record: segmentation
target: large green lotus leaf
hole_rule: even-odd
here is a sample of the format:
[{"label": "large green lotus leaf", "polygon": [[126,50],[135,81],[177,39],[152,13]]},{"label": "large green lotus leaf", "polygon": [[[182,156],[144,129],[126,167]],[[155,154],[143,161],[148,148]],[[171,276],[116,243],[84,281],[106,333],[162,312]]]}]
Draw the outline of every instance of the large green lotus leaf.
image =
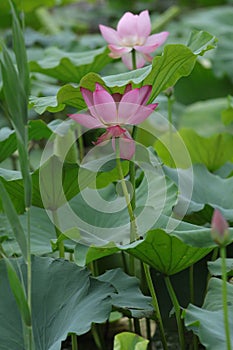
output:
[{"label": "large green lotus leaf", "polygon": [[[193,182],[190,182],[190,173],[189,169],[180,169],[176,170],[171,168],[165,167],[164,169],[167,176],[171,178],[174,182],[178,184],[178,180],[177,173],[178,173],[180,178],[187,182],[187,186],[192,186],[192,196],[187,213],[188,214],[202,210],[207,205],[213,208],[218,208],[228,220],[233,221],[233,206],[232,202],[233,184],[233,178],[222,178],[219,176],[208,171],[205,166],[200,164],[193,165]],[[185,188],[182,194],[181,192],[175,211],[178,215],[184,205],[187,205],[187,201],[190,201],[186,197]],[[208,208],[206,208],[207,217],[206,218],[209,223],[211,221],[212,211],[208,211]]]},{"label": "large green lotus leaf", "polygon": [[30,104],[38,114],[43,114],[46,110],[52,113],[55,113],[61,111],[65,108],[65,104],[62,103],[62,102],[59,104],[58,105],[57,96],[48,96],[42,97],[30,96],[29,100]]},{"label": "large green lotus leaf", "polygon": [[191,50],[186,47],[182,45],[170,45],[165,47],[163,56],[159,57],[155,57],[153,61],[152,70],[150,74],[144,81],[144,85],[148,84],[152,86],[152,93],[150,99],[152,102],[157,95],[161,92],[174,85],[181,77],[189,75],[194,67],[196,61],[196,57]]},{"label": "large green lotus leaf", "polygon": [[220,168],[213,173],[217,175],[218,175],[222,178],[227,178],[232,176],[233,174],[233,163],[229,162],[226,163]]},{"label": "large green lotus leaf", "polygon": [[184,243],[183,241],[172,235],[167,233],[160,229],[152,230],[147,233],[146,239],[139,243],[132,244],[132,247],[126,248],[126,251],[147,264],[166,275],[172,275],[179,272],[192,265],[208,254],[211,250],[211,248],[199,248],[190,246]]},{"label": "large green lotus leaf", "polygon": [[124,332],[117,334],[114,338],[114,350],[126,350],[124,349],[131,350],[146,350],[148,345],[148,343],[149,341],[136,334],[129,332]]},{"label": "large green lotus leaf", "polygon": [[[37,113],[42,114],[46,111],[55,112],[62,111],[65,107],[67,105],[71,106],[80,110],[85,109],[86,105],[83,99],[79,85],[78,87],[68,84],[66,84],[59,89],[56,96],[47,96],[43,97],[31,96],[30,99],[31,106],[34,108]],[[93,73],[89,73],[96,77],[95,83],[96,82],[100,81],[103,85],[103,82],[97,74]]]},{"label": "large green lotus leaf", "polygon": [[[196,56],[187,46],[178,44],[179,45],[169,45],[165,46],[163,55],[154,58],[151,66],[143,68],[140,70],[136,70],[132,72],[123,73],[118,75],[102,78],[104,83],[109,89],[111,93],[118,91],[121,92],[117,87],[121,87],[126,85],[132,83],[138,86],[147,85],[152,85],[152,92],[150,98],[150,102],[162,91],[175,84],[178,79],[182,77],[190,74],[196,61]],[[81,85],[89,89],[93,89],[93,85],[97,77],[91,73],[92,74],[84,77],[81,81]]]},{"label": "large green lotus leaf", "polygon": [[[38,114],[43,114],[46,110],[50,111],[63,110],[67,104],[68,105],[78,109],[78,110],[87,108],[82,96],[79,85],[78,87],[68,84],[67,84],[60,88],[56,96],[40,97],[34,96],[30,98],[31,104]],[[147,76],[151,69],[151,65],[137,70],[133,72],[129,72],[107,77],[102,79],[99,75],[92,72],[89,73],[84,76],[81,81],[82,86],[88,89],[93,90],[95,89],[95,83],[98,82],[107,88],[107,84],[109,84],[108,88],[109,92],[118,92],[123,93],[125,84],[132,82],[136,84],[140,84],[143,79]],[[111,88],[111,82],[114,82],[114,86],[119,85],[119,87]]]},{"label": "large green lotus leaf", "polygon": [[[212,311],[216,311],[220,310],[223,311],[222,301],[222,297],[216,297],[222,295],[222,280],[217,278],[212,277],[214,278],[211,278],[208,285],[207,294],[206,296],[202,307],[207,310]],[[228,306],[233,307],[233,286],[231,283],[227,283],[228,304]]]},{"label": "large green lotus leaf", "polygon": [[[195,247],[212,248],[218,245],[213,241],[211,233],[211,229],[208,225],[202,226],[197,224],[193,224],[182,220],[169,217],[165,215],[161,215],[159,219],[155,224],[153,228],[156,229],[162,229],[166,232],[176,237],[181,240],[186,244]],[[233,240],[233,228],[229,228],[229,241],[232,242]]]},{"label": "large green lotus leaf", "polygon": [[[33,207],[30,210],[31,234],[31,250],[32,254],[42,255],[47,254],[52,252],[51,244],[51,240],[56,238],[55,228],[44,209]],[[1,217],[1,223],[3,219],[4,220],[1,226],[0,230],[2,234],[7,236],[7,239],[2,243],[4,250],[8,256],[16,254],[17,255],[21,255],[21,252],[17,243],[14,238],[11,228],[6,218],[4,219],[3,213]],[[19,216],[20,222],[25,232],[27,232],[27,213]]]},{"label": "large green lotus leaf", "polygon": [[[56,96],[47,96],[43,97],[31,96],[30,99],[31,104],[37,113],[41,114],[45,112],[46,110],[52,112],[57,112],[63,110],[67,104],[68,105],[81,110],[87,108],[86,104],[82,96],[79,85],[78,87],[68,84],[66,84],[59,89]],[[90,84],[91,82],[91,87],[94,91],[96,81],[103,85],[104,85],[104,82],[100,76],[94,73],[88,73],[83,80],[83,86],[87,86],[87,88],[90,88]],[[122,94],[124,89],[121,89]]]},{"label": "large green lotus leaf", "polygon": [[[182,168],[186,167],[186,163],[183,159],[183,153],[188,151],[192,162],[194,164],[202,163],[211,171],[218,169],[228,161],[233,161],[232,151],[233,145],[233,136],[227,133],[217,134],[207,138],[199,135],[193,129],[181,129],[178,133],[174,133],[171,135],[167,133],[161,136],[160,140],[155,143],[155,148],[158,154],[165,164],[170,166]],[[174,157],[176,163],[172,160],[169,151],[170,144],[171,145]],[[184,150],[180,149],[180,136],[184,143]]]},{"label": "large green lotus leaf", "polygon": [[[208,264],[208,268],[211,274],[211,275],[216,276],[221,276],[222,274],[222,262],[221,258],[216,259],[218,260],[213,261],[209,261]],[[228,275],[232,276],[233,274],[233,259],[231,258],[227,258],[226,261],[226,270],[228,274]]]},{"label": "large green lotus leaf", "polygon": [[[92,72],[84,76],[81,80],[80,85],[90,90],[94,90],[96,81],[100,83],[107,88],[110,93],[123,92],[126,85],[130,83],[137,87],[148,84],[154,86],[150,98],[151,102],[157,95],[168,87],[173,86],[181,77],[188,76],[191,72],[195,64],[197,57],[187,46],[179,44],[174,44],[165,46],[163,55],[154,58],[152,64],[146,67],[129,72],[108,76],[101,78],[98,74],[92,73],[96,71],[92,69]],[[35,98],[34,103],[39,106],[43,105],[43,110],[57,107],[62,108],[62,104],[67,104],[82,110],[85,106],[80,91],[80,87],[76,88],[71,85],[67,85],[59,90],[57,96],[57,106],[55,99],[50,97],[47,102],[48,104],[46,108],[46,101],[41,102]],[[209,48],[209,43],[211,40],[211,35],[205,33],[205,32],[201,32],[197,40],[197,36],[188,43],[195,46],[195,51],[203,52]],[[69,80],[74,82],[74,77]],[[208,41],[206,39],[208,35]]]},{"label": "large green lotus leaf", "polygon": [[[112,154],[108,155],[103,155],[105,149],[101,145],[98,150],[97,147],[93,149],[93,154],[90,150],[90,160],[87,156],[82,163],[79,174],[79,179],[78,179],[81,189],[88,187],[93,189],[105,187],[111,183],[119,180],[119,173],[116,167],[116,163],[115,156],[111,148],[110,153]],[[123,175],[126,176],[129,170],[129,161],[122,161],[121,164]]]},{"label": "large green lotus leaf", "polygon": [[[178,228],[171,235],[160,228],[149,231],[144,239],[136,241],[130,244],[122,246],[112,242],[101,247],[97,247],[91,246],[90,248],[83,246],[81,248],[81,257],[79,257],[79,245],[77,246],[77,250],[75,256],[79,263],[83,265],[104,256],[110,255],[122,250],[125,251],[159,271],[165,274],[170,275],[174,274],[190,266],[201,259],[211,251],[215,243],[207,237],[206,242],[202,243],[201,238],[208,233],[210,238],[210,233],[207,229],[188,224],[186,226],[186,231],[183,229],[183,235],[179,233],[182,229]],[[185,243],[185,239],[195,244],[191,246]]]},{"label": "large green lotus leaf", "polygon": [[192,51],[194,53],[197,55],[204,55],[205,52],[213,49],[216,48],[217,41],[218,41],[216,37],[215,37],[209,33],[204,31],[193,30],[191,33],[188,44],[188,46]]},{"label": "large green lotus leaf", "polygon": [[92,246],[85,245],[80,243],[76,244],[74,251],[74,260],[77,264],[79,266],[83,267],[96,260],[100,258],[114,254],[120,251],[117,245],[113,242],[109,242],[108,244],[102,246],[98,246],[90,245]]},{"label": "large green lotus leaf", "polygon": [[153,309],[151,302],[152,302],[151,298],[142,294],[139,287],[139,280],[135,277],[129,276],[125,273],[119,268],[115,269],[109,270],[102,275],[98,277],[98,280],[109,283],[116,289],[116,293],[112,297],[112,303],[114,307],[129,317],[143,318],[144,317],[150,317],[154,314]]},{"label": "large green lotus leaf", "polygon": [[[191,304],[187,308],[184,313],[185,324],[187,328],[192,330],[196,334],[197,334],[201,342],[207,350],[212,350],[227,349],[225,334],[225,330],[223,316],[223,310],[221,294],[222,292],[222,282],[220,279],[212,278],[209,283],[207,294],[202,308],[197,307]],[[228,296],[228,303],[229,326],[231,330],[233,326],[233,286],[229,282],[227,286]],[[230,336],[231,340],[231,344],[233,344],[233,334],[231,331]]]},{"label": "large green lotus leaf", "polygon": [[[66,214],[59,213],[63,219],[63,225],[67,224],[63,232],[73,227],[77,227],[83,231],[83,243],[89,246],[94,244],[101,246],[106,244],[111,241],[116,242],[129,242],[130,238],[130,228],[129,215],[126,206],[125,199],[121,193],[121,186],[118,182],[115,187],[113,184],[103,189],[98,190],[90,188],[86,188],[70,201],[70,206],[75,214],[73,222],[69,215],[69,220],[65,220]],[[143,236],[154,224],[162,214],[172,215],[172,208],[175,204],[177,200],[177,187],[163,175],[155,171],[148,174],[143,180],[140,185],[136,190],[136,200],[137,206],[135,212],[137,227],[137,234]]]},{"label": "large green lotus leaf", "polygon": [[71,52],[64,52],[57,48],[53,47],[45,50],[44,55],[42,59],[30,62],[30,70],[33,72],[37,72],[45,74],[58,79],[59,81],[68,82],[72,82],[79,83],[82,77],[86,74],[91,71],[98,72],[106,65],[112,60],[108,55],[108,50],[106,47],[90,51],[77,53]]},{"label": "large green lotus leaf", "polygon": [[[196,248],[201,248],[201,250],[195,250],[198,252],[205,255],[205,251],[206,251],[206,254],[214,248],[216,244],[213,240],[211,235],[211,231],[210,227],[195,225],[184,221],[169,217],[165,215],[160,215],[159,219],[155,223],[153,229],[157,232],[163,230],[160,234],[161,236],[168,235],[167,240],[170,240],[169,235],[174,238],[176,237],[178,241],[182,241],[184,245],[180,244],[181,247],[190,246]],[[78,265],[83,266],[93,261],[102,257],[114,254],[119,251],[124,250],[128,251],[128,249],[136,244],[136,248],[139,243],[143,243],[144,241],[138,241],[127,246],[116,244],[117,237],[114,237],[116,241],[109,242],[100,246],[95,246],[94,243],[90,246],[78,243],[75,249],[75,260]],[[157,234],[152,234],[151,232],[148,246],[150,243],[151,238],[157,239]],[[230,227],[230,241],[233,241],[233,229]],[[151,261],[155,257],[152,250],[152,254]],[[145,242],[147,242],[148,239],[146,235]],[[202,247],[203,248],[207,249],[202,251]],[[164,253],[166,257],[167,254]]]},{"label": "large green lotus leaf", "polygon": [[[49,258],[35,257],[32,257],[32,316],[33,330],[35,341],[35,347],[39,350],[59,350],[61,347],[61,341],[66,339],[68,333],[73,332],[79,335],[86,333],[91,327],[92,322],[101,323],[107,320],[110,314],[112,308],[111,295],[114,292],[112,286],[108,283],[101,282],[91,277],[87,269],[80,268],[73,263],[63,260],[57,260]],[[0,263],[1,280],[0,293],[1,314],[0,315],[0,335],[1,349],[21,350],[25,349],[20,315],[13,296],[10,290],[4,259]],[[26,285],[26,266],[21,259],[11,259],[18,274],[24,279]]]}]

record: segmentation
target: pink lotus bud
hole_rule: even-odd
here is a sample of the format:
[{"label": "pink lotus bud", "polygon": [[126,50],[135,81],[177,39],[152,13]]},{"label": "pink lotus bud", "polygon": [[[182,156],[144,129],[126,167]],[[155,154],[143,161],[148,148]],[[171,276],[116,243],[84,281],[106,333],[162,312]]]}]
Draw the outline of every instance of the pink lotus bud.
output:
[{"label": "pink lotus bud", "polygon": [[211,229],[211,234],[214,241],[219,245],[225,245],[228,243],[229,233],[229,226],[227,222],[221,213],[218,209],[215,209],[214,212],[212,219],[211,225],[212,231]]}]

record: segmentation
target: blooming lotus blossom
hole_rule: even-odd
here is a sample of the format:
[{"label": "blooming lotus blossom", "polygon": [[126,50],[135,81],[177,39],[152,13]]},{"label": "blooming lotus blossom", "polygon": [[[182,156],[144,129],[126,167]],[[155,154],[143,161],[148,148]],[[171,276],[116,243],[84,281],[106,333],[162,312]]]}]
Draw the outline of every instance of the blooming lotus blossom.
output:
[{"label": "blooming lotus blossom", "polygon": [[103,37],[109,44],[108,46],[111,52],[109,56],[113,58],[122,58],[123,63],[130,69],[133,69],[132,58],[132,50],[135,50],[136,54],[136,67],[139,68],[143,67],[146,61],[151,62],[153,57],[149,55],[165,42],[169,32],[161,32],[157,34],[150,35],[151,31],[151,24],[149,14],[147,10],[144,10],[139,15],[135,15],[130,12],[125,13],[118,23],[116,31],[110,27],[103,25],[99,25],[100,30]]},{"label": "blooming lotus blossom", "polygon": [[157,107],[158,103],[146,105],[151,92],[152,87],[148,85],[138,88],[132,89],[131,84],[127,85],[123,94],[118,93],[110,94],[98,83],[96,83],[96,87],[94,92],[81,87],[81,91],[84,99],[88,107],[88,112],[70,115],[68,116],[83,126],[91,129],[100,128],[105,128],[106,132],[100,136],[95,144],[98,145],[111,139],[113,148],[115,151],[115,138],[119,139],[120,157],[124,159],[131,159],[135,152],[135,143],[127,129],[124,127],[127,125],[137,125],[146,119],[154,110]]},{"label": "blooming lotus blossom", "polygon": [[214,212],[211,223],[211,228],[212,228],[211,232],[213,240],[217,243],[217,244],[222,245],[226,244],[228,242],[229,234],[229,226],[226,220],[218,209],[215,209]]}]

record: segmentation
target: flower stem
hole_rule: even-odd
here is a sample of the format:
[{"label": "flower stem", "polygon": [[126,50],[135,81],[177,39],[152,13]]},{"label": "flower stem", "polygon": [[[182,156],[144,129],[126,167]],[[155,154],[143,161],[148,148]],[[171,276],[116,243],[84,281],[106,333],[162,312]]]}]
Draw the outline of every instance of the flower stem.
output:
[{"label": "flower stem", "polygon": [[184,333],[183,324],[181,319],[181,315],[180,306],[174,290],[170,280],[169,276],[165,276],[165,283],[170,297],[174,307],[175,311],[176,318],[178,329],[179,338],[181,350],[185,350],[185,346]]},{"label": "flower stem", "polygon": [[77,335],[75,333],[71,333],[72,348],[72,350],[78,350],[78,348]]},{"label": "flower stem", "polygon": [[82,134],[81,125],[78,124],[78,137],[79,153],[79,157],[80,163],[81,163],[84,157],[84,149],[83,138]]},{"label": "flower stem", "polygon": [[171,87],[167,93],[168,109],[168,113],[169,131],[169,144],[170,162],[171,166],[173,162],[172,163],[171,151],[173,147],[173,129],[172,131],[173,126],[172,107],[174,101],[172,95],[172,90]]},{"label": "flower stem", "polygon": [[[132,186],[133,190],[133,195],[131,201],[131,205],[134,211],[136,203],[135,190],[135,165],[133,161],[131,161],[129,167],[130,182]],[[137,69],[136,64],[136,52],[133,48],[132,53],[132,66],[135,71]],[[135,141],[136,140],[137,132],[137,126],[134,126],[132,132],[132,137]]]},{"label": "flower stem", "polygon": [[96,345],[98,349],[103,350],[107,350],[103,335],[102,334],[101,329],[99,324],[97,324],[93,323],[91,329],[92,334]]},{"label": "flower stem", "polygon": [[189,269],[189,278],[190,294],[190,301],[193,305],[194,303],[194,265],[191,265]]},{"label": "flower stem", "polygon": [[172,126],[173,119],[172,116],[172,108],[173,102],[174,102],[171,93],[168,97],[168,120],[170,124],[170,129]]},{"label": "flower stem", "polygon": [[[115,142],[116,148],[116,161],[118,172],[121,182],[122,189],[125,199],[127,207],[130,220],[130,243],[135,241],[137,238],[137,231],[136,218],[135,218],[133,209],[131,203],[130,198],[125,180],[121,164],[120,153],[119,138],[116,138]],[[129,257],[129,271],[131,275],[135,275],[135,261],[134,257],[131,254]],[[135,331],[137,334],[141,334],[140,325],[138,320],[134,318],[134,327]],[[135,190],[135,185],[134,183],[133,190],[134,192]]]},{"label": "flower stem", "polygon": [[[135,187],[136,187],[135,180],[135,163],[132,161],[130,161],[129,168],[129,172],[130,182],[132,186],[133,190],[133,193],[131,201],[131,205],[133,209],[134,210],[136,206],[136,202]],[[137,126],[134,126],[132,132],[132,137],[135,141],[136,140],[137,132]]]},{"label": "flower stem", "polygon": [[137,69],[136,62],[136,52],[133,48],[132,53],[132,69],[135,70]]},{"label": "flower stem", "polygon": [[[52,210],[53,223],[54,225],[57,238],[58,239],[61,234],[61,233],[58,227],[59,226],[59,222],[57,212],[56,210]],[[63,241],[62,241],[58,243],[59,252],[59,256],[60,258],[64,258],[65,256],[65,252],[64,245]]]},{"label": "flower stem", "polygon": [[232,349],[231,346],[230,331],[229,324],[228,312],[227,297],[227,280],[226,261],[226,248],[223,244],[221,247],[220,245],[220,254],[222,266],[222,292],[223,312],[224,320],[225,332],[226,338],[227,350],[231,350]]},{"label": "flower stem", "polygon": [[[195,303],[194,286],[194,265],[191,265],[189,269],[189,277],[190,295],[190,301],[193,305]],[[193,333],[192,338],[192,342],[193,346],[192,349],[194,350],[198,350],[198,340],[197,336]]]},{"label": "flower stem", "polygon": [[143,266],[147,283],[152,299],[152,303],[155,311],[158,324],[161,336],[161,340],[163,345],[164,350],[167,350],[168,348],[164,329],[161,315],[157,298],[155,291],[150,273],[150,271],[149,266],[145,263],[143,263]]},{"label": "flower stem", "polygon": [[125,180],[121,164],[120,153],[119,143],[119,139],[117,137],[116,139],[116,161],[119,177],[121,181],[122,190],[124,195],[128,211],[130,220],[131,227],[130,234],[130,242],[132,242],[136,240],[137,238],[137,234],[136,219],[134,215],[133,209],[130,200],[130,198]]}]

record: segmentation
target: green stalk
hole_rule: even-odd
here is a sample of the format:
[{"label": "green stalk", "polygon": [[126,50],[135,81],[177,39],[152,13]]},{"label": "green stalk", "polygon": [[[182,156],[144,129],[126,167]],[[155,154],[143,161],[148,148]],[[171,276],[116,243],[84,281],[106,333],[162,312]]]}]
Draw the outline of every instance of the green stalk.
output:
[{"label": "green stalk", "polygon": [[[189,277],[190,295],[190,301],[193,305],[195,303],[194,290],[194,265],[191,265],[189,269]],[[192,338],[193,342],[192,340],[193,345],[192,349],[194,350],[198,350],[198,340],[197,336],[193,333]]]},{"label": "green stalk", "polygon": [[82,134],[81,125],[78,124],[78,137],[79,153],[79,157],[80,163],[81,163],[84,157],[84,149],[83,138]]},{"label": "green stalk", "polygon": [[78,350],[78,348],[77,335],[74,333],[72,333],[71,336],[72,346],[72,350]]},{"label": "green stalk", "polygon": [[[135,163],[132,161],[130,161],[129,168],[129,172],[130,182],[132,186],[133,190],[133,193],[131,201],[131,205],[133,210],[135,209],[136,203],[135,186],[136,188],[135,175]],[[138,132],[137,126],[133,126],[132,134],[132,138],[135,140],[136,140],[137,134],[137,130]]]},{"label": "green stalk", "polygon": [[190,301],[193,305],[194,303],[194,298],[195,300],[194,295],[194,265],[191,265],[189,269],[189,278],[190,294]]},{"label": "green stalk", "polygon": [[170,124],[170,126],[168,127],[172,128],[172,121],[173,123],[172,116],[172,107],[174,100],[173,102],[172,96],[170,93],[168,96],[168,120]]},{"label": "green stalk", "polygon": [[141,329],[139,319],[135,318],[133,318],[134,330],[134,331],[137,335],[141,335]]},{"label": "green stalk", "polygon": [[[131,204],[133,211],[135,208],[136,203],[135,188],[135,165],[133,161],[131,161],[129,165],[129,170],[130,182],[132,186],[133,190],[133,195],[131,200]],[[137,69],[136,64],[136,52],[133,48],[132,53],[132,64],[133,70],[135,70]],[[137,132],[137,127],[135,126],[133,126],[132,134],[132,138],[135,140],[136,140]]]},{"label": "green stalk", "polygon": [[231,350],[232,349],[231,346],[230,331],[228,314],[227,295],[227,279],[226,260],[226,248],[223,244],[221,247],[220,245],[220,252],[222,272],[222,293],[223,311],[224,321],[226,340],[227,346],[227,350]]},{"label": "green stalk", "polygon": [[172,98],[172,90],[168,89],[167,95],[168,101],[168,112],[169,130],[169,146],[170,162],[172,166],[172,163],[171,152],[173,145],[173,135],[172,126],[173,128],[172,108],[173,102],[174,102]]},{"label": "green stalk", "polygon": [[168,350],[168,347],[165,334],[164,328],[161,315],[159,306],[157,298],[155,291],[150,273],[149,266],[145,263],[143,263],[143,267],[145,272],[146,279],[148,286],[152,299],[152,303],[155,311],[158,324],[161,336],[161,340],[163,345],[163,349],[166,350]]},{"label": "green stalk", "polygon": [[[134,242],[137,238],[137,234],[136,219],[134,215],[133,209],[130,202],[130,198],[126,184],[123,172],[121,165],[120,154],[119,143],[119,139],[116,139],[116,161],[118,172],[121,182],[122,189],[125,199],[130,219],[130,242]],[[135,263],[134,258],[131,254],[129,257],[129,271],[131,275],[135,275]]]},{"label": "green stalk", "polygon": [[166,276],[164,277],[166,286],[170,297],[174,307],[175,311],[176,318],[178,329],[179,338],[181,350],[185,350],[185,344],[184,333],[183,324],[181,318],[181,312],[179,303],[172,285],[169,277],[170,276]]},{"label": "green stalk", "polygon": [[130,232],[130,242],[132,242],[136,240],[137,238],[137,234],[136,219],[134,215],[133,209],[130,200],[130,198],[125,180],[121,164],[120,153],[119,140],[120,139],[116,138],[116,161],[119,177],[121,181],[121,185],[122,189],[125,199],[127,207],[128,212],[129,214],[131,227]]},{"label": "green stalk", "polygon": [[91,331],[96,345],[99,350],[107,350],[107,348],[103,337],[101,331],[99,327],[101,325],[97,324],[92,324]]},{"label": "green stalk", "polygon": [[[124,195],[127,207],[130,220],[130,242],[134,242],[137,238],[137,231],[136,220],[130,200],[130,198],[126,184],[121,164],[120,153],[119,139],[117,137],[115,141],[116,149],[116,161],[119,177],[120,177],[122,190]],[[129,271],[131,275],[135,275],[135,262],[134,258],[131,254],[129,257]],[[134,319],[134,324],[135,332],[140,335],[141,333],[139,321],[136,319]],[[135,186],[134,184],[133,191],[135,191]]]},{"label": "green stalk", "polygon": [[[52,210],[53,224],[54,224],[57,240],[61,234],[61,233],[58,227],[59,227],[59,221],[58,219],[57,210]],[[59,256],[60,258],[64,258],[65,256],[65,252],[64,245],[63,241],[62,241],[58,243],[59,252]]]}]

